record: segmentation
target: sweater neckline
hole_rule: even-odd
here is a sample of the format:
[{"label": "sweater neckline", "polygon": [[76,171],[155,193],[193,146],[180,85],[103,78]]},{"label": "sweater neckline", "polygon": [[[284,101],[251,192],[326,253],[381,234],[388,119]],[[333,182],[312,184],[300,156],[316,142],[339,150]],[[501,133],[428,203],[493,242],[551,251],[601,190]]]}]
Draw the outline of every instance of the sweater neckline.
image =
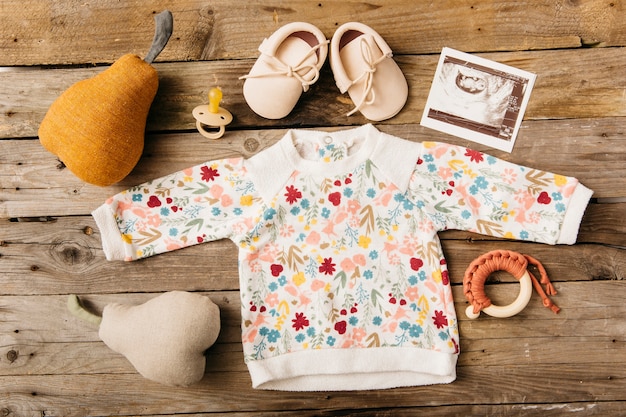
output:
[{"label": "sweater neckline", "polygon": [[[380,131],[370,123],[355,128],[332,131],[308,130],[294,129],[289,131],[274,145],[246,160],[245,167],[251,176],[262,200],[268,203],[276,196],[295,173],[320,177],[330,177],[348,173],[369,159],[382,173],[381,179],[393,183],[401,193],[407,190],[416,163],[422,151],[421,144],[398,138]],[[311,159],[312,148],[306,149],[307,145],[325,143],[328,137],[334,142],[350,145],[350,151],[347,156],[340,160],[327,162]]]},{"label": "sweater neckline", "polygon": [[[370,123],[356,128],[344,130],[326,132],[303,130],[290,130],[279,143],[285,156],[285,161],[291,165],[292,169],[304,174],[319,176],[332,176],[351,171],[370,158],[374,153],[378,144],[377,139],[379,132]],[[316,148],[331,144],[346,147],[347,155],[341,159],[335,161],[325,162],[318,157],[313,157]]]}]

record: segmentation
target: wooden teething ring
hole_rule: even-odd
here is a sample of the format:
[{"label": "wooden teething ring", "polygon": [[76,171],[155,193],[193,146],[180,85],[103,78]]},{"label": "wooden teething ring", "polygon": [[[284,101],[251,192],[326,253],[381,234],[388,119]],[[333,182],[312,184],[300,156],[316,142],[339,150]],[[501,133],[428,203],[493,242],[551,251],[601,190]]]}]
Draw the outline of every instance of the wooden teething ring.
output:
[{"label": "wooden teething ring", "polygon": [[[465,273],[463,283],[464,293],[471,305],[466,310],[466,315],[471,319],[477,318],[482,310],[489,315],[500,318],[509,317],[519,313],[529,303],[533,285],[542,298],[545,307],[550,308],[553,312],[558,313],[560,309],[549,299],[547,294],[556,296],[556,291],[550,281],[544,268],[540,262],[530,256],[507,250],[496,250],[487,253],[477,258],[470,264]],[[501,270],[511,273],[520,283],[520,293],[514,302],[506,306],[493,305],[487,296],[484,288],[485,282],[491,273]],[[527,269],[528,263],[535,265],[541,274],[541,283]],[[542,288],[541,284],[545,285],[546,291]]]}]

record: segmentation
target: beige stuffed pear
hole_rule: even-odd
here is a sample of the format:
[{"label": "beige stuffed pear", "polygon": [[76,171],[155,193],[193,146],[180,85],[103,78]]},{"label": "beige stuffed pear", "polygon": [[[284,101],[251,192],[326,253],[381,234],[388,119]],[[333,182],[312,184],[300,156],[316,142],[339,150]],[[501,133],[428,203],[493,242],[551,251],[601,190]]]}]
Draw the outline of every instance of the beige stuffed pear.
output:
[{"label": "beige stuffed pear", "polygon": [[75,315],[99,326],[99,336],[104,343],[113,350],[124,355],[143,377],[169,386],[188,386],[201,380],[205,372],[206,360],[204,353],[217,339],[220,329],[220,315],[218,306],[205,296],[181,291],[171,291],[156,297],[140,305],[108,304],[104,309],[101,317],[91,313],[84,309],[75,295],[71,295],[68,300],[68,309]]}]

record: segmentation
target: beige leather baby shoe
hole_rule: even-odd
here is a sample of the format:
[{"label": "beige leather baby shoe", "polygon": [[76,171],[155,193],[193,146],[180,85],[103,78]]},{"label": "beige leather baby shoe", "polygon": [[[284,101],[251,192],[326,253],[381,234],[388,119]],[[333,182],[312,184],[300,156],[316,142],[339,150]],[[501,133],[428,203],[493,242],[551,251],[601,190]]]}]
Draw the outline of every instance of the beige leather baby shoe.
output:
[{"label": "beige leather baby shoe", "polygon": [[262,42],[259,48],[261,54],[251,69],[249,74],[240,78],[245,80],[243,87],[243,94],[246,101],[252,110],[260,116],[270,119],[279,119],[288,115],[295,106],[302,93],[308,91],[309,87],[319,79],[319,71],[327,56],[329,42],[321,31],[311,24],[303,22],[294,22],[285,25],[280,28]]},{"label": "beige leather baby shoe", "polygon": [[401,70],[392,58],[392,50],[379,34],[370,27],[364,24],[356,22],[348,22],[338,28],[333,36],[331,43],[330,62],[336,83],[342,94],[347,91],[356,107],[346,115],[350,116],[359,110],[368,119],[376,122],[394,117],[403,107],[408,97],[408,86],[405,78]]}]

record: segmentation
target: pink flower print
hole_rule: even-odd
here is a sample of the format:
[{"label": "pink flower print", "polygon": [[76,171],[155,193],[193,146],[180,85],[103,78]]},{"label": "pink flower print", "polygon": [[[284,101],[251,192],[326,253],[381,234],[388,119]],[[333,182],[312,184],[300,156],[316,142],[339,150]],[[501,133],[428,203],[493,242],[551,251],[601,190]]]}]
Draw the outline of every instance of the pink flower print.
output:
[{"label": "pink flower print", "polygon": [[279,304],[279,301],[277,293],[271,293],[269,294],[268,294],[264,301],[265,304],[271,307],[274,307]]},{"label": "pink flower print", "polygon": [[361,340],[368,334],[361,328],[356,328],[353,330],[352,337],[353,339],[359,342],[363,341]]},{"label": "pink flower print", "polygon": [[289,224],[284,224],[280,229],[279,233],[281,237],[285,237],[287,238],[291,236],[294,232],[294,228],[293,226]]},{"label": "pink flower print", "polygon": [[313,231],[306,237],[305,242],[309,245],[315,246],[319,244],[321,237],[319,233],[315,231]]},{"label": "pink flower print", "polygon": [[504,171],[501,175],[502,180],[506,183],[508,184],[512,184],[516,181],[517,177],[517,175],[514,169],[510,168],[505,168]]},{"label": "pink flower print", "polygon": [[309,321],[304,314],[305,313],[296,313],[295,315],[295,319],[292,319],[293,324],[293,328],[297,331],[301,330],[304,328],[309,326]]},{"label": "pink flower print", "polygon": [[319,272],[327,275],[331,275],[335,272],[335,268],[336,264],[332,263],[332,258],[324,258],[324,262],[319,267]]},{"label": "pink flower print", "polygon": [[353,215],[355,215],[360,210],[361,206],[358,200],[350,200],[348,201],[347,210]]},{"label": "pink flower print", "polygon": [[438,329],[444,328],[444,327],[448,325],[448,321],[447,318],[442,311],[437,311],[436,309],[435,314],[432,318],[434,322],[434,323]]},{"label": "pink flower print", "polygon": [[216,184],[215,184],[209,189],[209,193],[214,199],[218,199],[222,196],[224,189],[220,185]]},{"label": "pink flower print", "polygon": [[157,214],[153,215],[149,215],[147,218],[147,224],[152,225],[150,226],[156,227],[160,226],[161,222],[161,217]]},{"label": "pink flower print", "polygon": [[311,284],[311,290],[316,291],[318,291],[326,286],[326,284],[324,281],[317,279],[315,279]]},{"label": "pink flower print", "polygon": [[298,199],[302,198],[302,193],[292,185],[286,187],[286,191],[288,192],[283,195],[286,197],[286,201],[290,204],[294,204]]},{"label": "pink flower print", "polygon": [[483,155],[481,152],[470,149],[466,149],[465,157],[466,156],[470,157],[470,161],[479,163],[483,161],[484,160]]},{"label": "pink flower print", "polygon": [[202,166],[201,169],[202,174],[201,175],[201,179],[206,182],[214,181],[216,177],[220,176],[219,172],[215,169],[206,166]]},{"label": "pink flower print", "polygon": [[410,301],[415,301],[417,298],[418,300],[419,295],[417,287],[410,287],[406,290],[405,295]]},{"label": "pink flower print", "polygon": [[348,273],[350,273],[354,271],[356,269],[356,265],[354,263],[350,258],[345,258],[340,264],[341,269]]},{"label": "pink flower print", "polygon": [[447,167],[440,167],[438,173],[440,178],[444,180],[448,180],[447,179],[452,177],[453,176],[453,172],[451,168]]},{"label": "pink flower print", "polygon": [[358,254],[353,257],[353,260],[357,265],[364,266],[366,265],[366,259],[365,255],[361,254]]}]

